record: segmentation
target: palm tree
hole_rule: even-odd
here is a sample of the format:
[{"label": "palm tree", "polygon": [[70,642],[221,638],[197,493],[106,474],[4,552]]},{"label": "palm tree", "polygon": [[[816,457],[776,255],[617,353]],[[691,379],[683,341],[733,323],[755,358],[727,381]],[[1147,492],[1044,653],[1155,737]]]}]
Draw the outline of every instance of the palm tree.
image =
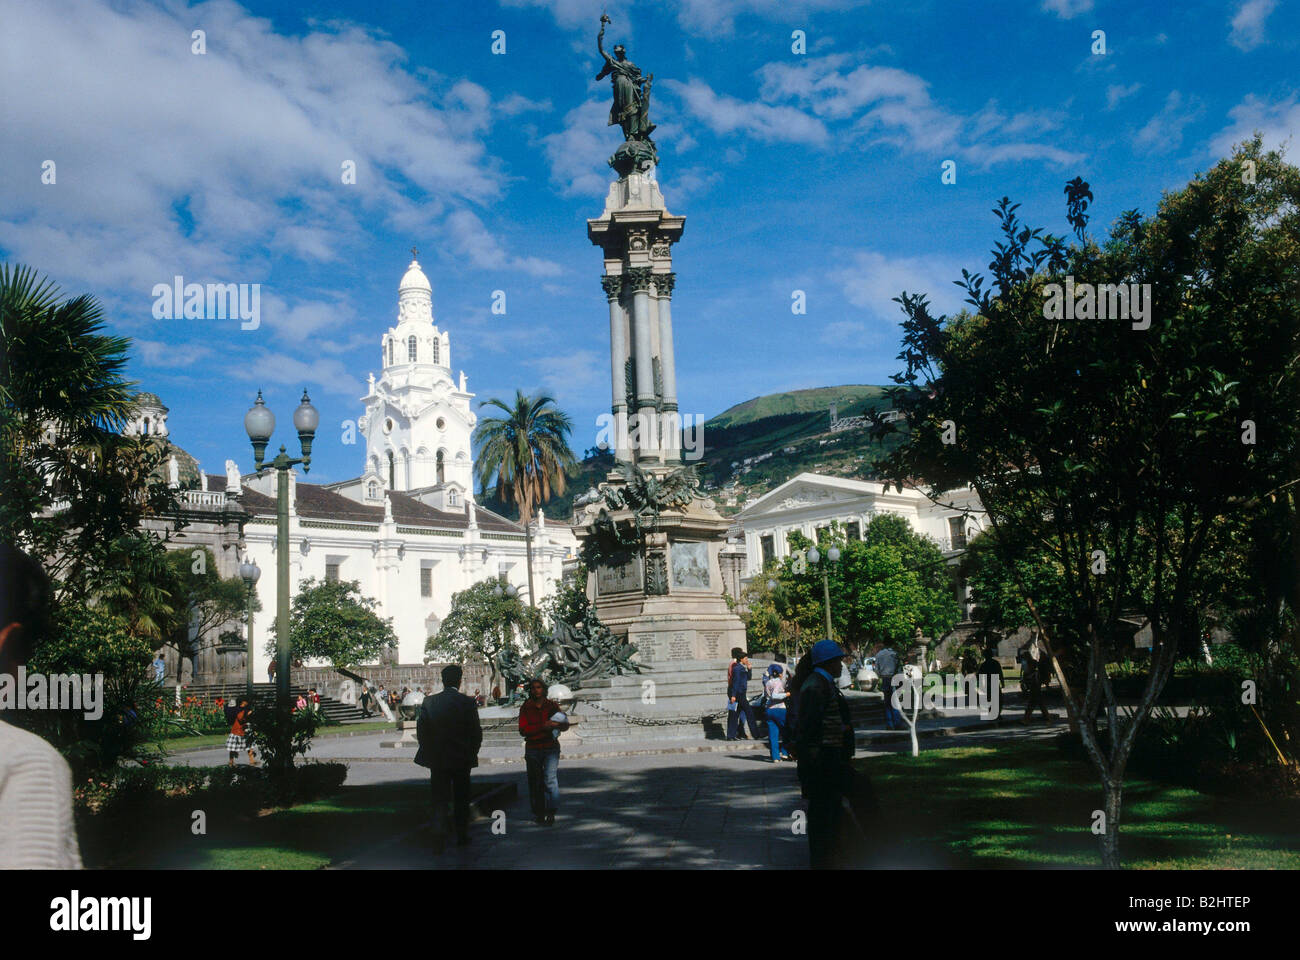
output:
[{"label": "palm tree", "polygon": [[507,416],[486,418],[479,423],[475,436],[480,447],[477,462],[480,488],[485,492],[493,479],[503,501],[516,503],[525,528],[530,606],[535,606],[533,583],[531,530],[529,525],[535,509],[550,498],[553,492],[563,494],[567,481],[567,471],[577,464],[566,439],[572,428],[570,417],[556,407],[554,399],[546,394],[531,399],[517,389],[513,408],[495,397],[479,404],[499,408]]}]

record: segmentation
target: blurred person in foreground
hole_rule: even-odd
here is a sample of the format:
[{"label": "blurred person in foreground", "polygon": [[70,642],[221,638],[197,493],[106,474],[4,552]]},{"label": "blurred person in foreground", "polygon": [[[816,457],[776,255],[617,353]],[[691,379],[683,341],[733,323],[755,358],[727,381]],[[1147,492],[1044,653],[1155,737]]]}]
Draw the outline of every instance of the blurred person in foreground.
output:
[{"label": "blurred person in foreground", "polygon": [[[71,769],[56,749],[41,738],[8,722],[4,712],[0,712],[0,869],[78,869],[82,866],[74,823]],[[12,684],[17,697],[26,693],[16,688],[19,668],[26,665],[47,628],[49,589],[47,577],[36,562],[7,544],[0,544],[0,675],[9,674],[0,683]]]}]

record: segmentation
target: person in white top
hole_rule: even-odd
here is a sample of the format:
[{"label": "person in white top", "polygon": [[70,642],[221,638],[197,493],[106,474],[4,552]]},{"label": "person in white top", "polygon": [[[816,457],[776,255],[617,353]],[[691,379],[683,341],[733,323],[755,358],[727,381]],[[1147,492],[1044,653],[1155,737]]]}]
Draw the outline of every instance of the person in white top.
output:
[{"label": "person in white top", "polygon": [[788,694],[785,689],[786,674],[781,664],[773,664],[768,668],[764,683],[764,716],[767,726],[771,761],[775,763],[781,760],[791,760],[790,756],[781,746],[781,737],[786,726]]},{"label": "person in white top", "polygon": [[[0,713],[0,869],[80,869],[82,865],[75,831],[71,771],[59,752],[40,737],[11,725]],[[0,673],[16,678],[18,669],[29,660],[49,584],[37,563],[7,545],[0,545]]]}]

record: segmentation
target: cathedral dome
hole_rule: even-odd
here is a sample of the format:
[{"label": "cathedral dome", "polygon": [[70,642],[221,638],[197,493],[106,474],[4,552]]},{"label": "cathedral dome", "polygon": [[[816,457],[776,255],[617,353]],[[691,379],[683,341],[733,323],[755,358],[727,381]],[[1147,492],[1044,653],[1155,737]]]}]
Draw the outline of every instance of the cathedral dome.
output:
[{"label": "cathedral dome", "polygon": [[417,260],[413,259],[410,264],[399,285],[399,293],[416,290],[431,294],[431,284],[421,268]]}]

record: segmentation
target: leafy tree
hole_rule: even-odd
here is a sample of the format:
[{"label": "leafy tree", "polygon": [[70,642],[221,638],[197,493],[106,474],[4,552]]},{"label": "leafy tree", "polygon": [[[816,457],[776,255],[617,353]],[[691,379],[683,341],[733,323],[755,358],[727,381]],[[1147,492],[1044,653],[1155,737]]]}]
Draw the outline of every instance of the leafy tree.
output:
[{"label": "leafy tree", "polygon": [[[822,533],[818,546],[823,554],[832,546],[840,548],[840,560],[826,567],[833,627],[836,635],[858,646],[880,643],[898,647],[912,642],[917,627],[931,639],[944,635],[961,618],[953,587],[942,553],[933,542],[914,532],[902,518],[880,517],[869,523],[864,540],[849,540],[838,522]],[[796,554],[807,551],[814,544],[798,531],[790,536],[791,554],[780,563],[778,588],[772,592],[770,603],[778,621],[791,623],[799,640],[820,638],[825,632],[823,568],[829,561],[808,565],[800,572]],[[766,629],[772,629],[770,616]]]},{"label": "leafy tree", "polygon": [[494,397],[479,405],[499,407],[507,416],[483,418],[477,428],[479,486],[485,492],[495,474],[495,486],[505,501],[513,501],[519,509],[521,524],[525,527],[530,605],[535,606],[530,521],[537,507],[550,499],[552,490],[562,495],[566,487],[568,471],[577,465],[566,439],[572,428],[571,418],[554,406],[554,398],[544,395],[531,399],[517,389],[513,408]]},{"label": "leafy tree", "polygon": [[589,572],[588,568],[580,562],[574,571],[572,579],[568,583],[558,582],[556,591],[542,602],[541,611],[545,619],[553,626],[560,621],[571,625],[582,624],[591,606],[587,591]]},{"label": "leafy tree", "polygon": [[495,596],[493,590],[498,584],[497,579],[487,579],[453,595],[451,610],[441,624],[437,635],[427,639],[425,650],[425,662],[444,661],[459,663],[474,661],[488,663],[494,679],[501,675],[500,664],[504,656],[528,655],[535,652],[538,636],[542,627],[540,614],[520,601],[517,597]]},{"label": "leafy tree", "polygon": [[[301,585],[291,604],[289,622],[291,656],[303,659],[326,659],[338,668],[375,661],[385,648],[398,642],[389,618],[382,618],[376,613],[377,601],[362,594],[358,581],[336,581],[307,578]],[[271,639],[266,648],[268,655],[274,655],[278,640],[278,620],[270,628]]]},{"label": "leafy tree", "polygon": [[19,546],[43,564],[59,598],[92,599],[88,578],[112,565],[105,557],[105,547],[137,534],[144,520],[160,517],[178,521],[175,496],[157,472],[166,455],[166,444],[156,438],[123,437],[119,432],[133,411],[133,383],[124,378],[128,340],[103,334],[103,311],[92,297],[63,298],[57,287],[28,267],[0,264],[0,478],[6,494],[0,501],[0,540]]},{"label": "leafy tree", "polygon": [[[166,644],[176,649],[181,658],[196,662],[199,653],[219,643],[221,628],[242,619],[249,604],[247,588],[240,576],[221,578],[214,556],[207,548],[168,550],[165,560],[172,585],[172,602],[177,613],[172,630],[165,639]],[[255,592],[250,602],[254,612],[261,611],[261,604]]]},{"label": "leafy tree", "polygon": [[102,717],[87,718],[83,711],[30,711],[20,716],[61,750],[78,781],[95,773],[112,771],[125,761],[147,763],[162,759],[161,741],[170,722],[162,688],[153,680],[149,665],[154,651],[148,640],[132,632],[126,620],[103,607],[91,607],[67,601],[56,612],[49,635],[39,645],[27,668],[38,673],[102,677],[103,689]]},{"label": "leafy tree", "polygon": [[[1103,865],[1118,868],[1123,781],[1132,746],[1182,647],[1199,642],[1212,594],[1212,534],[1225,517],[1253,514],[1300,481],[1296,452],[1300,324],[1300,173],[1255,139],[1180,190],[1166,195],[1151,218],[1128,210],[1100,244],[1085,235],[1084,193],[1076,183],[1068,192],[1077,245],[1023,224],[1009,199],[997,205],[1003,238],[993,249],[989,277],[962,271],[970,312],[934,318],[924,295],[902,293],[904,338],[893,401],[904,416],[909,438],[881,466],[897,484],[922,476],[934,498],[967,483],[977,491],[995,535],[991,541],[1050,649],[1067,708],[1102,784],[1107,825],[1101,840]],[[1136,708],[1121,715],[1105,667],[1135,611],[1152,630],[1151,670]],[[1051,623],[1050,598],[1020,576],[1020,562],[1038,563],[1049,557],[1062,579],[1060,621]],[[1137,284],[1139,315],[1120,311],[1118,297],[1104,292],[1106,317],[1086,295],[1111,284]],[[1073,320],[1055,308],[1073,288]],[[1095,728],[1104,708],[1105,732]]]}]

